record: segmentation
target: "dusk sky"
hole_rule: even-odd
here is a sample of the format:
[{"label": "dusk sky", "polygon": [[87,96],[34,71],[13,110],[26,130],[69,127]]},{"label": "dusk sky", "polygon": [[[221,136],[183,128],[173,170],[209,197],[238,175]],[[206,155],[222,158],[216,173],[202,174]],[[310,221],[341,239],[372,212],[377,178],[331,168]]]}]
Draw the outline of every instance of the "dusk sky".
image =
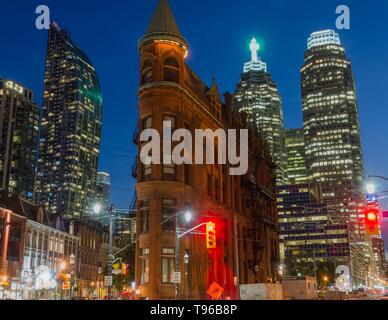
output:
[{"label": "dusk sky", "polygon": [[[112,175],[112,202],[119,208],[127,208],[132,199],[134,181],[130,176],[131,166],[136,155],[136,148],[132,143],[132,134],[137,125],[138,52],[137,41],[145,32],[156,5],[157,0],[105,1],[98,0],[92,1],[57,0],[53,1],[15,0],[3,2],[0,14],[0,27],[2,34],[0,45],[0,77],[16,80],[34,91],[36,100],[41,106],[47,32],[35,29],[35,7],[44,3],[51,9],[52,19],[71,32],[71,37],[88,55],[96,68],[102,87],[104,102],[104,122],[102,139],[100,169]],[[212,77],[216,77],[220,90],[234,92],[244,63],[250,59],[249,42],[254,35],[261,45],[260,56],[268,65],[268,69],[279,87],[282,98],[287,128],[302,126],[302,115],[300,85],[300,74],[307,38],[311,32],[335,27],[335,9],[342,2],[329,0],[310,1],[288,0],[255,1],[249,0],[231,1],[219,0],[205,1],[169,0],[183,36],[191,44],[187,62],[201,78],[210,84]],[[384,0],[373,0],[366,2],[355,0],[346,2],[351,11],[351,29],[338,32],[352,62],[357,88],[365,166],[367,174],[388,176],[388,135],[387,131],[388,113],[388,30],[386,23],[388,16],[388,2]],[[380,190],[388,190],[388,184],[378,181]],[[388,211],[388,202],[384,206]]]}]

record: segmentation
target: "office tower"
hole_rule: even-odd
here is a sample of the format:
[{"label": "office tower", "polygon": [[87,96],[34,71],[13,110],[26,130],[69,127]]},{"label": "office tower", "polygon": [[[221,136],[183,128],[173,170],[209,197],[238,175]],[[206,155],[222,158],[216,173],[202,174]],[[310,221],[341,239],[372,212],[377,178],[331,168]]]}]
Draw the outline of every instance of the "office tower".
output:
[{"label": "office tower", "polygon": [[308,40],[308,49],[305,54],[305,63],[301,70],[301,77],[303,106],[307,168],[310,180],[320,182],[323,190],[323,198],[337,205],[343,203],[344,199],[348,198],[352,190],[361,190],[364,174],[356,94],[351,64],[345,53],[345,48],[341,46],[339,36],[333,31],[314,32]]},{"label": "office tower", "polygon": [[278,184],[283,184],[287,181],[286,166],[286,159],[284,141],[284,120],[281,97],[276,84],[273,80],[271,75],[267,70],[267,64],[258,57],[259,43],[253,38],[250,45],[251,55],[251,61],[244,64],[244,69],[240,81],[237,86],[235,97],[235,108],[239,111],[247,113],[249,121],[257,126],[269,147],[273,160],[277,167],[277,180]]},{"label": "office tower", "polygon": [[286,163],[287,164],[286,169],[289,184],[302,184],[307,182],[307,169],[306,164],[305,151],[304,134],[303,129],[287,129],[285,132],[285,147],[287,160]]},{"label": "office tower", "polygon": [[[136,282],[141,287],[141,297],[152,299],[208,299],[206,291],[213,282],[222,283],[225,289],[224,296],[234,298],[238,297],[238,284],[275,282],[279,280],[279,248],[277,227],[275,173],[269,153],[257,131],[251,128],[250,133],[249,174],[242,176],[231,176],[228,165],[200,165],[165,163],[160,165],[137,160],[137,203]],[[163,121],[170,123],[173,131],[177,128],[185,128],[194,136],[195,129],[208,128],[213,131],[223,128],[248,128],[248,121],[233,108],[233,97],[227,93],[223,104],[216,82],[209,87],[184,63],[189,47],[179,30],[167,0],[159,0],[156,11],[146,34],[139,40],[140,64],[140,85],[138,93],[139,132],[153,128],[161,134],[163,130]],[[208,242],[203,235],[197,233],[216,231],[216,239]],[[146,144],[138,139],[139,151]],[[180,230],[191,230],[195,230],[184,235]],[[206,223],[214,223],[215,227],[207,228]]]},{"label": "office tower", "polygon": [[322,198],[329,207],[331,218],[336,220],[340,223],[348,223],[353,238],[349,244],[352,250],[349,259],[348,265],[352,265],[352,278],[354,284],[365,283],[365,264],[354,261],[361,261],[358,255],[360,243],[364,241],[362,227],[359,223],[359,209],[363,204],[361,196],[364,175],[356,93],[351,63],[345,53],[345,49],[341,44],[338,34],[330,29],[313,33],[309,37],[303,65],[301,69],[301,80],[307,172],[310,181],[320,183],[322,190]]},{"label": "office tower", "polygon": [[36,187],[36,200],[54,214],[60,214],[66,217],[78,217],[92,213],[92,206],[96,199],[96,190],[97,172],[99,156],[102,119],[102,97],[98,78],[95,70],[86,54],[72,41],[68,33],[53,22],[49,31],[44,86],[43,109],[41,124],[38,172]]},{"label": "office tower", "polygon": [[22,85],[10,80],[0,79],[0,168],[1,190],[9,194],[20,194],[27,199],[31,200],[33,195],[34,187],[35,169],[38,145],[38,132],[40,108],[33,100],[33,92]]},{"label": "office tower", "polygon": [[336,266],[347,263],[350,252],[348,227],[346,223],[345,224],[331,223],[328,206],[322,202],[322,197],[320,185],[313,183],[311,184],[305,183],[303,184],[298,184],[278,186],[278,196],[277,197],[280,233],[280,248],[281,257],[284,267],[284,273],[288,276],[296,276],[300,273],[306,275],[314,276],[319,269],[327,268],[334,269]]}]

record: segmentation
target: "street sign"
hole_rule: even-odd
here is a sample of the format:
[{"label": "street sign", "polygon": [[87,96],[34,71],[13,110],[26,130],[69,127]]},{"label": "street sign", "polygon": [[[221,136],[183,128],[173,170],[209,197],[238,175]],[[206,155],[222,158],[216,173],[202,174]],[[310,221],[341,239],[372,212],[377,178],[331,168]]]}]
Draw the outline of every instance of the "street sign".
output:
[{"label": "street sign", "polygon": [[174,284],[181,284],[181,272],[174,272],[172,276],[172,281],[170,281]]},{"label": "street sign", "polygon": [[219,285],[218,283],[214,282],[213,283],[209,288],[207,292],[208,295],[214,300],[219,300],[224,292],[224,288]]},{"label": "street sign", "polygon": [[113,284],[113,277],[111,276],[105,276],[105,282],[104,280],[105,286],[112,286]]}]

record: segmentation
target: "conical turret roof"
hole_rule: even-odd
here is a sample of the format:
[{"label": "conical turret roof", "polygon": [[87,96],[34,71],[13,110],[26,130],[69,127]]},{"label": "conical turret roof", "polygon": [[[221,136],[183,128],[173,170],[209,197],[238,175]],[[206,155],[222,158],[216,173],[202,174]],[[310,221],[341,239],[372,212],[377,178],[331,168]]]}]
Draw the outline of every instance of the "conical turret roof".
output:
[{"label": "conical turret roof", "polygon": [[140,38],[139,45],[140,46],[149,40],[169,40],[177,42],[187,48],[187,43],[185,39],[181,36],[180,31],[171,8],[167,0],[159,0],[158,4],[148,28],[147,32],[144,37]]},{"label": "conical turret roof", "polygon": [[147,34],[158,33],[165,33],[174,34],[178,36],[181,36],[179,29],[172,11],[170,6],[167,0],[160,0],[157,7],[151,22],[147,30]]}]

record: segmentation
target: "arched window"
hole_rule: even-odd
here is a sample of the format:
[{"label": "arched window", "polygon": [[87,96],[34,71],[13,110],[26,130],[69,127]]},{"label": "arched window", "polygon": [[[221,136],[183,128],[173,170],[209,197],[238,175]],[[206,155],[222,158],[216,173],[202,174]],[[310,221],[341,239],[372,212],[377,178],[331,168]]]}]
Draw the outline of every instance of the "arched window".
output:
[{"label": "arched window", "polygon": [[146,60],[143,66],[142,73],[142,84],[147,84],[153,81],[153,75],[152,64],[150,60]]},{"label": "arched window", "polygon": [[164,62],[163,67],[163,77],[164,81],[179,83],[179,64],[176,59],[172,57],[168,57]]}]

